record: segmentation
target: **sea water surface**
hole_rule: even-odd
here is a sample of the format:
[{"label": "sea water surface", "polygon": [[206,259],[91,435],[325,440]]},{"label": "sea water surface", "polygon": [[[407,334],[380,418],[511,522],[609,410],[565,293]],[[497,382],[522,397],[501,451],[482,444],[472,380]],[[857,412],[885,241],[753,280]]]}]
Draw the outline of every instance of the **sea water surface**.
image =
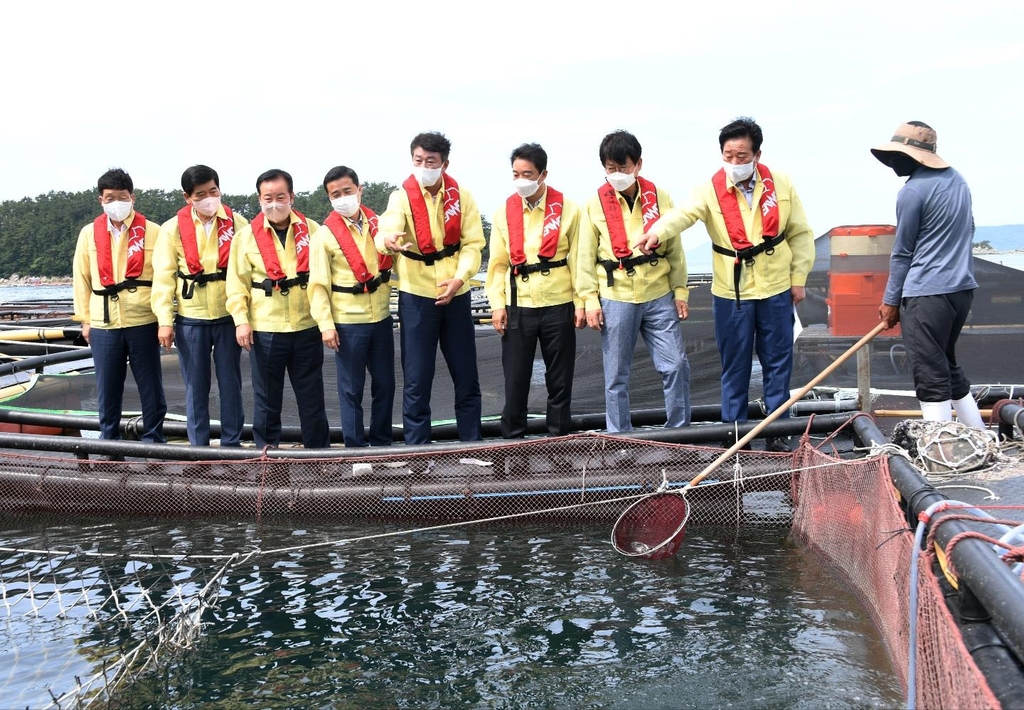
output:
[{"label": "sea water surface", "polygon": [[[850,708],[899,706],[902,696],[877,633],[839,579],[787,540],[786,530],[692,529],[677,557],[658,563],[618,556],[608,542],[610,524],[564,525],[528,523],[454,528],[255,557],[228,570],[214,607],[203,614],[203,634],[193,649],[165,659],[117,694],[114,705],[127,708],[397,708]],[[126,555],[189,550],[212,554],[306,545],[396,530],[396,526],[315,521],[274,522],[91,520],[72,523],[18,518],[0,519],[0,545],[112,551]],[[0,707],[39,707],[93,673],[138,641],[107,618],[91,621],[73,613],[61,620],[52,606],[37,618],[0,619]],[[102,563],[110,577],[126,576],[133,567],[125,558]],[[0,571],[8,581],[13,569],[7,554]]]}]

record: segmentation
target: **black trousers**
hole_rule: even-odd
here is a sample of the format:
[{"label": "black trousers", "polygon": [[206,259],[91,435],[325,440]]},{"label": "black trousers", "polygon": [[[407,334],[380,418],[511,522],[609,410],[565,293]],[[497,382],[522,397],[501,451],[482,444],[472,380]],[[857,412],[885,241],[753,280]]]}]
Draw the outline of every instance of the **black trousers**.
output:
[{"label": "black trousers", "polygon": [[502,358],[505,386],[505,403],[501,418],[501,431],[504,438],[517,438],[525,436],[527,429],[527,408],[537,344],[539,343],[545,367],[545,379],[548,395],[547,399],[546,420],[549,433],[556,436],[567,434],[570,428],[572,384],[574,375],[576,335],[573,322],[574,307],[572,302],[554,306],[508,309],[509,325],[502,339]]},{"label": "black trousers", "polygon": [[923,402],[937,402],[960,399],[970,393],[970,382],[956,361],[955,350],[956,342],[969,314],[973,298],[973,289],[956,293],[906,298],[902,299],[901,317],[903,341],[912,370],[917,398]]}]

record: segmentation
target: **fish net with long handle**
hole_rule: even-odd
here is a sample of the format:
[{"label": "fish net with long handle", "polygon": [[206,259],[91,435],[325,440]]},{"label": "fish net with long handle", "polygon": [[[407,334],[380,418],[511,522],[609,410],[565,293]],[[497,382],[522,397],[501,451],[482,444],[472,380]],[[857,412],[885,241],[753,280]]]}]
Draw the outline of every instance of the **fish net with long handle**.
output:
[{"label": "fish net with long handle", "polygon": [[612,544],[616,551],[627,556],[658,560],[675,555],[682,543],[690,509],[685,497],[679,493],[660,492],[633,503],[621,514],[613,527],[611,538]]}]

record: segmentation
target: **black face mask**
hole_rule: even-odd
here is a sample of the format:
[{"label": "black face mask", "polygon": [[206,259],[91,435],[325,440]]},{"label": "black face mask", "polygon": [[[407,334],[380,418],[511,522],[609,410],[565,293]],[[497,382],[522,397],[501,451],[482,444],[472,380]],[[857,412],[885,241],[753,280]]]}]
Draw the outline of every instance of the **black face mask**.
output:
[{"label": "black face mask", "polygon": [[898,177],[909,177],[915,169],[919,167],[919,163],[909,156],[902,153],[894,153],[889,164]]}]

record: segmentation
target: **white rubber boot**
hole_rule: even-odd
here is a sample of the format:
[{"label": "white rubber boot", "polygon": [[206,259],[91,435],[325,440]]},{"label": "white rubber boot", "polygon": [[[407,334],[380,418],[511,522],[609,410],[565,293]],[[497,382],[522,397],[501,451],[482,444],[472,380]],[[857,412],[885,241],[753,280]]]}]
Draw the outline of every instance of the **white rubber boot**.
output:
[{"label": "white rubber boot", "polygon": [[958,420],[965,425],[972,428],[986,429],[986,426],[982,418],[976,402],[972,396],[969,394],[959,400],[953,400],[952,404]]},{"label": "white rubber boot", "polygon": [[923,421],[936,421],[943,422],[952,420],[950,399],[940,402],[929,402],[919,401],[922,414]]}]

